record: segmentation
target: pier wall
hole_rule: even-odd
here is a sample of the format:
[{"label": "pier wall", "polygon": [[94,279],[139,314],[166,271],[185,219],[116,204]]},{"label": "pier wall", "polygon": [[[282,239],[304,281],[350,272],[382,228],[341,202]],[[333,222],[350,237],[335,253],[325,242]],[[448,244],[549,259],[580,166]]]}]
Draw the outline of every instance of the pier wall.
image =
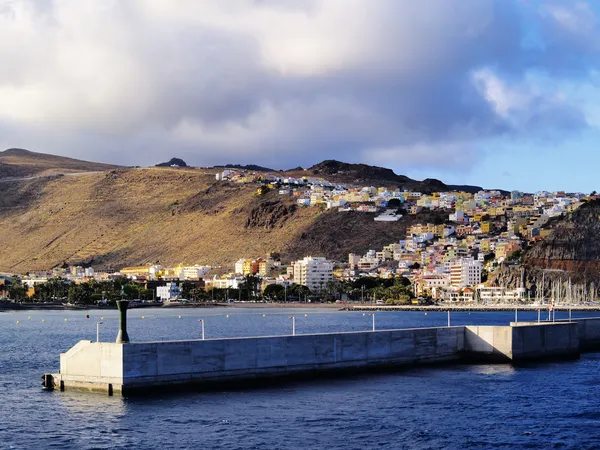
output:
[{"label": "pier wall", "polygon": [[512,359],[512,331],[511,327],[503,326],[466,326],[464,331],[465,335],[465,345],[463,351],[463,360],[499,362],[510,362]]},{"label": "pier wall", "polygon": [[[162,389],[170,386],[219,382],[232,382],[284,376],[308,376],[325,372],[357,370],[380,367],[438,363],[456,361],[477,362],[483,360],[494,362],[518,362],[534,359],[573,356],[579,356],[579,325],[575,323],[556,323],[552,324],[520,324],[513,326],[465,326],[267,337],[135,343],[96,343],[82,341],[61,356],[60,374],[52,374],[54,386],[63,389],[86,389],[117,393]],[[584,330],[591,335],[600,337],[600,321]]]},{"label": "pier wall", "polygon": [[578,330],[578,334],[580,342],[581,348],[585,350],[596,350],[600,349],[600,318],[595,318],[591,319],[576,319]]},{"label": "pier wall", "polygon": [[[600,350],[600,318],[574,318],[568,321],[577,325],[577,336],[579,343],[580,350]],[[511,326],[515,327],[532,326],[549,326],[564,325],[569,322],[563,320],[559,320],[555,322],[548,322],[544,321],[540,322],[511,322]]]},{"label": "pier wall", "polygon": [[255,338],[128,344],[123,347],[123,380],[125,385],[132,389],[160,383],[185,383],[257,378],[345,369],[392,365],[401,365],[458,360],[464,334],[462,327],[449,327],[369,332],[324,334]]},{"label": "pier wall", "polygon": [[[60,373],[67,375],[69,387],[79,389],[107,391],[109,385],[114,387],[118,392],[123,383],[123,345],[111,343],[95,343],[88,340],[82,340],[67,352],[60,355]],[[57,382],[57,387],[64,388],[60,383],[60,378]]]},{"label": "pier wall", "polygon": [[527,325],[527,324],[511,326],[512,336],[512,356],[511,358],[513,362],[523,362],[543,358],[566,357],[578,357],[580,353],[580,344],[577,323],[571,322],[563,323],[550,323],[542,325]]}]

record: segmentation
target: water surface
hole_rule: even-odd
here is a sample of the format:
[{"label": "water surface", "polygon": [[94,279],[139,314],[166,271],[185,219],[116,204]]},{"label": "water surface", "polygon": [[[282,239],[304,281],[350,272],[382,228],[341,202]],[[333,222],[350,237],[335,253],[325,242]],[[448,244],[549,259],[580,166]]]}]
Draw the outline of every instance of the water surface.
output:
[{"label": "water surface", "polygon": [[[100,311],[0,312],[0,449],[58,448],[63,449],[210,449],[214,448],[237,449],[494,448],[600,448],[600,354],[585,354],[579,361],[546,363],[514,368],[510,365],[453,365],[436,368],[412,368],[390,373],[378,373],[279,384],[248,390],[229,390],[136,398],[124,398],[72,392],[42,392],[39,385],[41,373],[58,370],[58,355],[82,339],[96,340],[96,322],[101,320],[101,340],[114,340],[118,324],[116,311]],[[370,330],[372,318],[361,313],[325,311],[310,309],[275,309],[147,310],[130,310],[129,333],[133,341],[200,338],[200,319],[204,319],[206,338],[291,334],[291,315],[295,315],[297,333]],[[376,328],[383,329],[447,325],[447,313],[384,312],[376,314]],[[514,312],[451,313],[452,324],[505,324],[514,319]],[[519,313],[519,320],[537,320],[537,313]],[[575,317],[592,316],[598,313],[573,313]],[[566,317],[568,313],[557,313],[557,318]]]}]

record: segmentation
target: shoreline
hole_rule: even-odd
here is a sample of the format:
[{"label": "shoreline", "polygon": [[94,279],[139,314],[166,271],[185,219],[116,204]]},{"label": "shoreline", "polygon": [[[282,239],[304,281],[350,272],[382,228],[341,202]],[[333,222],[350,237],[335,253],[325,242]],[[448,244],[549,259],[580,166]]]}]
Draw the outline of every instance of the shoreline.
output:
[{"label": "shoreline", "polygon": [[[480,305],[437,305],[403,306],[397,305],[393,306],[381,305],[345,305],[341,310],[348,311],[376,311],[380,312],[391,311],[417,311],[421,312],[425,311],[440,312],[512,312],[516,311],[523,312],[532,311],[530,312],[547,311],[550,309],[551,305],[492,305],[488,306]],[[552,310],[565,312],[572,311],[590,311],[588,312],[600,311],[600,305],[557,305]]]},{"label": "shoreline", "polygon": [[[350,312],[389,312],[393,311],[420,312],[512,312],[516,311],[527,312],[548,311],[551,305],[413,305],[383,305],[347,303],[309,303],[299,302],[277,303],[273,302],[257,303],[237,302],[233,303],[201,303],[149,304],[140,304],[130,305],[129,309],[144,309],[148,308],[171,309],[195,309],[218,308],[247,309],[299,309],[297,308],[336,310]],[[19,304],[7,303],[0,303],[0,312],[36,310],[47,311],[56,311],[117,310],[116,306],[78,305],[45,304],[33,303]],[[600,311],[600,304],[598,305],[556,305],[553,310],[562,312],[575,311],[591,312]]]}]

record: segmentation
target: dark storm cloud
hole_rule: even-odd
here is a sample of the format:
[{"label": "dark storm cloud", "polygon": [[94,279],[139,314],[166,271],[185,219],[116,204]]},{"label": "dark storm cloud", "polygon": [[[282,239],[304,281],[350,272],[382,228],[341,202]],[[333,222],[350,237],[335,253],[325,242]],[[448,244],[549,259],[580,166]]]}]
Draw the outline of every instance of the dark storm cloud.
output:
[{"label": "dark storm cloud", "polygon": [[345,0],[291,2],[282,0],[182,1],[176,5],[165,0],[96,3],[90,0],[12,1],[0,8],[0,59],[12,58],[15,64],[0,66],[0,126],[8,129],[1,143],[85,158],[108,160],[116,158],[128,164],[149,164],[179,154],[195,164],[238,162],[283,167],[312,164],[326,158],[393,165],[468,167],[480,159],[479,142],[495,139],[546,136],[548,130],[574,132],[590,125],[581,107],[557,89],[549,77],[538,83],[532,71],[560,77],[562,83],[569,71],[582,74],[596,66],[598,31],[594,12],[586,3],[538,5],[516,1],[466,0],[459,2],[436,0],[416,2]]}]

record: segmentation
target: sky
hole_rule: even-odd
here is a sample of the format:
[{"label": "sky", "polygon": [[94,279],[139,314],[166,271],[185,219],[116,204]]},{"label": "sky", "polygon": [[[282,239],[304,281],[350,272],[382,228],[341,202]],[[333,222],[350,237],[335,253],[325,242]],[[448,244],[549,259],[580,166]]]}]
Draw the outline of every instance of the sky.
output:
[{"label": "sky", "polygon": [[0,0],[0,149],[13,147],[95,161],[145,166],[180,156],[190,165],[257,164],[277,169],[309,167],[325,159],[382,166],[416,179],[437,178],[447,183],[522,190],[600,191],[600,150],[600,3],[580,0],[179,0]]}]

